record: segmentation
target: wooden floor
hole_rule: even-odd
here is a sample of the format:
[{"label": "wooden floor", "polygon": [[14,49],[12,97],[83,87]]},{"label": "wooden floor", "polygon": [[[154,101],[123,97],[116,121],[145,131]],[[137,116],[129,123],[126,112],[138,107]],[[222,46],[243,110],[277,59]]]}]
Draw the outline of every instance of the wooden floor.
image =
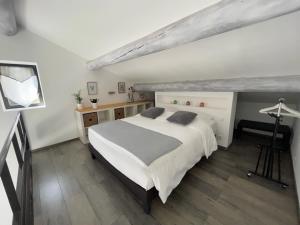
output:
[{"label": "wooden floor", "polygon": [[288,189],[282,190],[278,185],[257,177],[247,178],[247,169],[255,167],[257,154],[256,143],[262,141],[252,137],[243,137],[243,141],[235,141],[229,150],[220,150],[214,153],[208,160],[202,159],[185,177],[181,183],[173,192],[164,206],[158,198],[153,202],[151,215],[145,215],[142,209],[133,198],[130,192],[105,168],[97,161],[92,160],[87,147],[77,140],[58,145],[42,151],[33,153],[34,199],[34,217],[35,225],[48,225],[52,224],[63,225],[88,225],[92,224],[113,225],[146,225],[151,224],[174,225],[189,225],[193,224],[200,225],[240,225],[244,224],[253,225],[289,225],[298,224],[297,209],[297,204],[292,169],[289,155],[285,153],[283,161],[283,179],[291,185]]}]

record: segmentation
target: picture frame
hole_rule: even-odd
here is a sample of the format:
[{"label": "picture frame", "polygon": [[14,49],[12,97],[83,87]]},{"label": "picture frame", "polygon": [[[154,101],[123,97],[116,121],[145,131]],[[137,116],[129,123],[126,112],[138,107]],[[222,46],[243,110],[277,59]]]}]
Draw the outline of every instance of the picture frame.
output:
[{"label": "picture frame", "polygon": [[118,93],[126,93],[126,87],[125,82],[118,82]]},{"label": "picture frame", "polygon": [[2,107],[3,111],[18,111],[37,108],[42,108],[46,107],[46,105],[43,92],[39,73],[37,63],[33,62],[8,61],[0,60],[0,100]]},{"label": "picture frame", "polygon": [[97,86],[97,82],[87,82],[87,85],[88,95],[97,95],[98,93]]}]

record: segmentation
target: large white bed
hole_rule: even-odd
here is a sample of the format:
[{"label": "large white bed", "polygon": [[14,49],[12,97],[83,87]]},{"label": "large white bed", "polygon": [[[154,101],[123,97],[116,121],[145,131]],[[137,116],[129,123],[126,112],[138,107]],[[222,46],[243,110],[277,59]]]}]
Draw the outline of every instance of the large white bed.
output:
[{"label": "large white bed", "polygon": [[215,121],[207,115],[200,114],[189,124],[185,126],[169,122],[165,119],[173,113],[165,112],[155,119],[151,119],[138,115],[123,119],[125,121],[134,125],[141,127],[166,135],[173,137],[182,142],[180,146],[168,153],[160,157],[154,161],[148,166],[133,154],[103,137],[91,127],[88,132],[90,143],[111,165],[132,181],[147,191],[154,187],[159,193],[161,200],[165,203],[172,190],[179,184],[187,171],[191,168],[204,156],[209,157],[217,148],[217,142],[215,136]]}]

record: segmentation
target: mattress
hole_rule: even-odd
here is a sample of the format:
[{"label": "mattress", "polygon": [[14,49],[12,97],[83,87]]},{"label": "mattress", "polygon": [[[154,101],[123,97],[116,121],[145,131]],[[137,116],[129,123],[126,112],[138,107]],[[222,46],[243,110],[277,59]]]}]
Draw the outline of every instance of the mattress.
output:
[{"label": "mattress", "polygon": [[146,118],[139,115],[123,119],[126,122],[163,134],[173,137],[181,141],[183,143],[179,147],[155,160],[148,166],[128,151],[104,138],[91,128],[88,130],[90,143],[106,160],[124,175],[146,190],[148,190],[155,186],[163,203],[165,203],[172,190],[179,184],[187,171],[191,168],[204,156],[209,157],[213,151],[217,150],[217,144],[214,133],[211,126],[207,120],[199,117],[198,117],[190,124],[186,126],[175,124],[168,121],[165,118],[169,116],[170,112],[166,112],[161,116],[155,119]]},{"label": "mattress", "polygon": [[104,138],[95,131],[93,129],[89,129],[89,132],[88,132],[90,144],[112,165],[123,174],[131,180],[146,190],[150,190],[154,185],[153,181],[149,174],[147,166],[142,163],[133,156],[127,152],[119,146],[111,142]]}]

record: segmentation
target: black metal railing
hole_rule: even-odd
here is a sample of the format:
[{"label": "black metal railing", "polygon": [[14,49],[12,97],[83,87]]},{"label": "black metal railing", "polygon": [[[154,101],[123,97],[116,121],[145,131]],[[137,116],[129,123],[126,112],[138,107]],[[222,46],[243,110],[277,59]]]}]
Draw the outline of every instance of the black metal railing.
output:
[{"label": "black metal railing", "polygon": [[[32,180],[31,153],[27,135],[24,122],[21,113],[18,113],[15,121],[10,131],[0,152],[0,174],[1,178],[11,209],[13,213],[13,225],[32,225],[33,221]],[[14,153],[15,152],[19,167],[18,174],[17,187],[15,188],[9,169],[6,158],[13,144]]]}]

